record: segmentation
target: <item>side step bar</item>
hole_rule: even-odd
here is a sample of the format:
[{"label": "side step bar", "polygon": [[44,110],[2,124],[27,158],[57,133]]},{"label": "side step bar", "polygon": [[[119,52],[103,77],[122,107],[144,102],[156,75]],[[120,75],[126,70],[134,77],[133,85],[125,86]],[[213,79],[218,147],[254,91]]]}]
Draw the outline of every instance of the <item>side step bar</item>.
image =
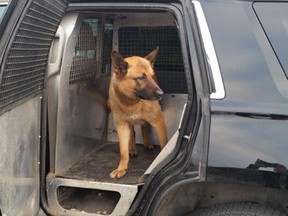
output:
[{"label": "side step bar", "polygon": [[[100,216],[107,215],[114,216],[125,215],[130,207],[138,191],[138,185],[129,185],[110,183],[99,182],[78,180],[72,179],[68,179],[56,177],[52,174],[49,174],[46,179],[47,186],[48,202],[49,206],[53,212],[57,212],[57,215],[70,216]],[[80,189],[86,190],[87,189],[99,191],[98,194],[98,199],[92,200],[96,206],[97,204],[101,206],[101,211],[100,209],[94,212],[88,212],[84,210],[80,209],[70,208],[64,208],[60,203],[60,196],[59,188]],[[107,210],[103,210],[103,206],[100,202],[106,203],[110,201],[106,199],[112,199],[117,197],[117,192],[119,198],[118,203],[116,200],[115,206],[108,206]],[[114,195],[110,193],[110,197],[104,197],[105,192],[114,192]],[[79,202],[86,202],[83,200],[79,200]]]}]

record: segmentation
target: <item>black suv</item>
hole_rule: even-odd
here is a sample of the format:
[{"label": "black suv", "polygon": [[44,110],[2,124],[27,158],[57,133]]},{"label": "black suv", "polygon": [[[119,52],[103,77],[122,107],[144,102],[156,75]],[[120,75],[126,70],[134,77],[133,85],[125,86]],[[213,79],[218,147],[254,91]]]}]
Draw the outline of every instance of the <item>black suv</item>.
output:
[{"label": "black suv", "polygon": [[[0,215],[11,216],[55,215],[78,216],[107,215],[207,216],[218,215],[244,215],[271,216],[288,215],[288,80],[288,1],[196,0],[153,0],[122,1],[86,0],[13,0],[9,2],[0,0],[0,63]],[[119,179],[111,179],[109,174],[117,165],[119,160],[118,139],[111,112],[106,107],[111,69],[110,52],[115,50],[125,57],[134,55],[145,56],[158,46],[159,53],[154,66],[159,85],[165,94],[160,102],[165,118],[169,141],[161,152],[153,129],[150,134],[155,143],[154,151],[144,150],[139,127],[136,128],[136,138],[139,154],[137,158],[131,158],[127,174]]]}]

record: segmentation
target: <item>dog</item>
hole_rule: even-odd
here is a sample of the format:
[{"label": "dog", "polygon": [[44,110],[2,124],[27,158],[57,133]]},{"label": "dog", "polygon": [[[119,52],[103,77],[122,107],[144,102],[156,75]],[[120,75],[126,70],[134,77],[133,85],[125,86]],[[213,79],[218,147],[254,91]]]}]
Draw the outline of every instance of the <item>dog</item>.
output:
[{"label": "dog", "polygon": [[153,68],[154,63],[159,50],[158,46],[153,51],[143,58],[144,57],[135,56],[124,58],[116,51],[111,51],[112,73],[109,89],[109,106],[113,114],[115,126],[117,131],[119,141],[120,153],[120,161],[117,169],[113,170],[110,174],[110,178],[120,178],[126,174],[128,168],[129,156],[137,156],[137,152],[135,140],[134,124],[141,124],[141,129],[144,147],[148,149],[153,149],[153,145],[150,141],[149,136],[149,124],[155,129],[162,150],[167,143],[167,132],[163,113],[160,106],[159,101],[162,97],[164,93],[155,81],[156,79]]}]

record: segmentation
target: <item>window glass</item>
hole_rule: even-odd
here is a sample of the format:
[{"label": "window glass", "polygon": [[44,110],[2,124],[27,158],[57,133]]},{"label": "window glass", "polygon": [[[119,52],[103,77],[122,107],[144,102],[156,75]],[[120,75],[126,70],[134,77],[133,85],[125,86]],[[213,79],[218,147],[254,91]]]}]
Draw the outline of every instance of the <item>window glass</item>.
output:
[{"label": "window glass", "polygon": [[0,22],[1,20],[3,15],[6,7],[6,5],[0,5]]},{"label": "window glass", "polygon": [[269,2],[265,3],[255,3],[254,6],[255,11],[262,26],[270,42],[279,61],[284,71],[287,79],[288,77],[288,21],[288,3],[279,3],[281,2],[273,3]]}]

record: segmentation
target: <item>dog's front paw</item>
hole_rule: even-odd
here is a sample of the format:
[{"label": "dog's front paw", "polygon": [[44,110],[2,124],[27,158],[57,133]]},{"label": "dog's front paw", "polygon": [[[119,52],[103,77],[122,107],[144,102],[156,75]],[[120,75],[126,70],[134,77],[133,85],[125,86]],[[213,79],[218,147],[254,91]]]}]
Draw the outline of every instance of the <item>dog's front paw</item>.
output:
[{"label": "dog's front paw", "polygon": [[110,177],[114,179],[116,178],[120,178],[123,177],[126,173],[126,169],[120,169],[122,170],[116,169],[114,170],[110,173]]}]

